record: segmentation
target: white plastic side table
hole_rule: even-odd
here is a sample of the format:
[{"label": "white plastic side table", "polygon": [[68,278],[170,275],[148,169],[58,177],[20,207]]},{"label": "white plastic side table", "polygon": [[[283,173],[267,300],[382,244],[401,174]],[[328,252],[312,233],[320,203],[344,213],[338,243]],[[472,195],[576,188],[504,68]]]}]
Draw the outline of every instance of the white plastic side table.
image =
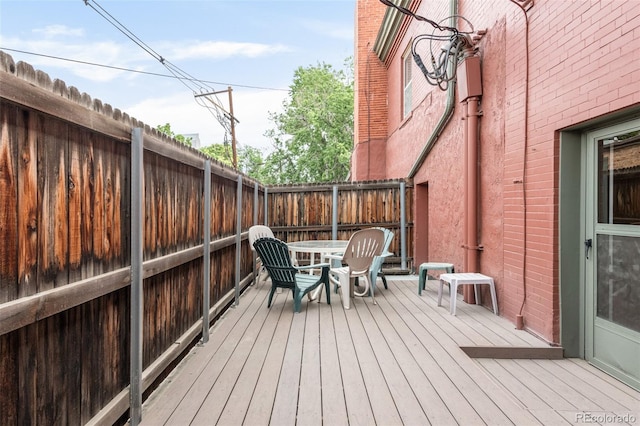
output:
[{"label": "white plastic side table", "polygon": [[448,282],[450,289],[450,313],[455,316],[456,312],[457,288],[462,285],[474,285],[474,288],[476,304],[480,304],[480,294],[478,290],[478,285],[483,284],[489,285],[491,294],[494,314],[498,316],[498,308],[494,282],[491,277],[478,273],[446,273],[440,275],[440,282],[438,294],[438,306],[441,306],[442,293],[444,282]]}]

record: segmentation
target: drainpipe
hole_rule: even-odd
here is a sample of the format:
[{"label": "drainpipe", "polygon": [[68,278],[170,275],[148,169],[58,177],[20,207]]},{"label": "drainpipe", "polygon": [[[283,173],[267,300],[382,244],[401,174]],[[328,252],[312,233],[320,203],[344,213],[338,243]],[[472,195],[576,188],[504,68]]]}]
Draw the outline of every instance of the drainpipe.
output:
[{"label": "drainpipe", "polygon": [[[407,177],[412,180],[422,165],[430,151],[431,150],[451,119],[454,112],[455,90],[455,79],[449,83],[447,90],[447,97],[445,109],[434,129],[431,135],[424,146],[409,172]],[[458,0],[451,0],[450,5],[450,26],[455,28],[458,6]],[[453,67],[457,65],[450,60],[449,67],[449,75],[453,74]]]},{"label": "drainpipe", "polygon": [[[466,159],[465,174],[465,247],[465,272],[479,272],[478,252],[480,249],[477,239],[478,227],[477,221],[478,211],[478,178],[478,120],[479,114],[478,110],[479,102],[479,97],[474,96],[469,98],[465,101],[466,107],[466,112],[465,119],[466,123],[465,140],[466,147],[465,154]],[[464,301],[468,303],[475,303],[475,297],[472,286],[463,286],[463,293]]]},{"label": "drainpipe", "polygon": [[416,174],[422,165],[428,154],[441,134],[444,130],[451,119],[454,111],[455,87],[455,81],[451,81],[447,90],[447,101],[444,113],[442,115],[435,128],[411,169],[408,175],[408,178],[412,179]]}]

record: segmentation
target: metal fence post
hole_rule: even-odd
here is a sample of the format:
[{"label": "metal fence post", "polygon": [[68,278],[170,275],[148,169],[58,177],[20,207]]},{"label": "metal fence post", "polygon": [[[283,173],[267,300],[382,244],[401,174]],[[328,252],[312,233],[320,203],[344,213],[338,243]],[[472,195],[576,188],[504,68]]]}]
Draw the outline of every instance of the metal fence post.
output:
[{"label": "metal fence post", "polygon": [[210,258],[211,254],[210,250],[211,224],[211,161],[206,159],[204,167],[204,222],[203,231],[204,235],[203,242],[203,288],[202,295],[203,299],[202,308],[203,313],[202,336],[202,343],[207,343],[209,339],[209,325],[210,295]]},{"label": "metal fence post", "polygon": [[333,188],[332,207],[332,239],[337,241],[338,237],[338,186],[334,184]]},{"label": "metal fence post", "polygon": [[237,188],[237,214],[236,237],[235,281],[235,297],[234,306],[239,306],[239,294],[240,276],[241,244],[242,222],[242,175],[238,175]]},{"label": "metal fence post", "polygon": [[268,227],[268,188],[265,187],[264,194],[264,225]]},{"label": "metal fence post", "polygon": [[259,187],[257,181],[254,186],[254,209],[253,207],[254,216],[253,221],[254,225],[258,225],[259,214],[258,210],[259,202]]},{"label": "metal fence post", "polygon": [[[257,181],[254,186],[254,197],[253,214],[254,212],[253,224],[257,226],[259,218],[259,213],[258,209],[259,205],[259,187]],[[257,259],[257,255],[251,246],[252,258],[253,284],[254,286],[257,282],[259,277],[259,273],[256,269]]]},{"label": "metal fence post", "polygon": [[400,184],[400,193],[401,215],[400,221],[401,235],[401,269],[405,270],[407,267],[406,239],[406,206],[405,187],[405,183],[403,180]]},{"label": "metal fence post", "polygon": [[143,256],[143,208],[144,198],[143,155],[143,128],[133,128],[131,138],[131,251],[130,332],[130,421],[131,426],[137,426],[141,420],[142,394],[142,348],[143,306],[143,272],[142,268]]}]

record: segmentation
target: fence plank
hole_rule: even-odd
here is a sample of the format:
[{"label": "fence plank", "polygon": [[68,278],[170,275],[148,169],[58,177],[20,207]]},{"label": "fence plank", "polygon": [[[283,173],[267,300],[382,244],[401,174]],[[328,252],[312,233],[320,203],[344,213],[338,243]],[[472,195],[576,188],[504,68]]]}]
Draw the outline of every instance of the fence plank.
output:
[{"label": "fence plank", "polygon": [[[37,154],[38,134],[34,123],[37,119],[34,113],[20,111],[16,115],[16,135],[20,158],[18,170],[18,248],[18,297],[35,294],[38,277],[37,268],[37,241],[39,228],[37,202]],[[35,130],[30,131],[31,127]]]},{"label": "fence plank", "polygon": [[16,129],[16,118],[17,110],[14,106],[3,106],[0,110],[0,172],[0,222],[3,226],[0,226],[0,267],[0,303],[11,300],[17,297],[18,265],[18,252],[19,248],[17,234],[18,236],[18,178],[17,174],[18,164]]},{"label": "fence plank", "polygon": [[38,181],[38,199],[41,206],[38,219],[39,228],[38,249],[38,268],[39,272],[38,291],[43,291],[56,287],[68,284],[68,234],[67,163],[67,150],[68,128],[66,124],[58,120],[52,120],[45,131],[45,117],[39,117],[37,121],[38,132],[41,136],[42,144],[38,144],[38,159],[40,163]]},{"label": "fence plank", "polygon": [[7,424],[20,424],[18,420],[18,401],[20,393],[19,382],[18,378],[19,374],[18,361],[18,333],[12,333],[0,336],[0,389],[4,390],[0,396],[0,412],[2,412],[3,420]]}]

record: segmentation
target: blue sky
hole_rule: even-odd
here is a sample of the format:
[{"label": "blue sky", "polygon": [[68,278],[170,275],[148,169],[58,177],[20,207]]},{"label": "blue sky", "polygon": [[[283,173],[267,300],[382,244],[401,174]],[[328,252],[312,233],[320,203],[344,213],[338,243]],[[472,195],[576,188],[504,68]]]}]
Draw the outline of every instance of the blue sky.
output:
[{"label": "blue sky", "polygon": [[[239,144],[269,149],[269,142],[262,134],[273,125],[268,119],[269,112],[279,112],[296,69],[324,62],[342,69],[346,58],[353,55],[355,0],[208,1],[128,0],[90,0],[87,6],[84,0],[0,0],[0,47],[17,61],[24,61],[45,72],[53,79],[59,79],[153,127],[167,123],[179,134],[199,133],[202,145],[223,142],[225,133],[216,116],[194,99],[192,88],[173,78],[152,75],[144,73],[172,74],[155,56],[160,55],[180,70],[202,81],[215,91],[223,91],[232,86],[234,114],[239,122],[236,126],[236,136]],[[98,13],[94,8],[110,15],[147,47],[151,53],[139,46]],[[16,52],[15,50],[141,71],[137,73],[88,65]],[[216,96],[222,107],[228,110],[228,94],[224,92]]]}]

